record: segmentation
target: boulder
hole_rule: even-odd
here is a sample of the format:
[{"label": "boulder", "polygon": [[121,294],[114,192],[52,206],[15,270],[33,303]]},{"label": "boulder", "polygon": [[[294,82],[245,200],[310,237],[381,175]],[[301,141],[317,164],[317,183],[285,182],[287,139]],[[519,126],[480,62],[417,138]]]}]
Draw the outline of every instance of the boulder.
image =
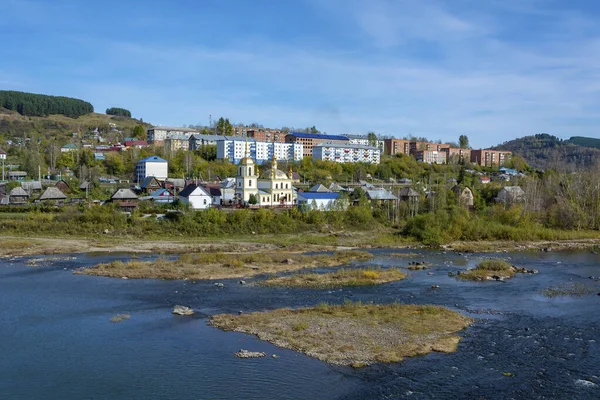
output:
[{"label": "boulder", "polygon": [[172,313],[177,315],[188,316],[195,314],[192,308],[180,305],[176,305],[174,308]]},{"label": "boulder", "polygon": [[294,262],[294,260],[290,258],[286,258],[288,259],[284,259],[282,262],[282,264],[293,264]]},{"label": "boulder", "polygon": [[214,286],[219,287],[223,287],[226,286],[222,283],[214,283]]}]

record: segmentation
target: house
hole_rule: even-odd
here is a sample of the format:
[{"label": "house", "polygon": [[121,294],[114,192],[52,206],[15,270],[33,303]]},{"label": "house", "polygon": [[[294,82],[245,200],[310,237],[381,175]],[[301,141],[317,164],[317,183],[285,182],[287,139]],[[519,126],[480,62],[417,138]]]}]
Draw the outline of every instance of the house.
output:
[{"label": "house", "polygon": [[152,192],[151,198],[154,202],[159,203],[173,203],[176,198],[175,197],[172,192],[167,189],[163,188],[162,188]]},{"label": "house", "polygon": [[64,193],[68,193],[72,190],[66,181],[61,179],[62,180],[57,181],[55,185],[56,187]]},{"label": "house", "polygon": [[93,187],[93,183],[89,181],[85,180],[87,181],[85,181],[79,185],[79,189],[80,191],[84,191],[91,190]]},{"label": "house", "polygon": [[[141,140],[124,140],[124,146],[128,149],[132,148],[136,148],[140,149],[148,146],[148,142]],[[129,139],[131,138],[127,138],[125,139]]]},{"label": "house", "polygon": [[347,208],[349,202],[340,200],[340,194],[336,192],[298,192],[297,203],[301,209],[310,210],[316,210],[327,211],[339,209],[339,210],[343,210]]},{"label": "house", "polygon": [[135,174],[136,182],[142,182],[147,176],[152,176],[159,180],[165,180],[168,176],[168,161],[156,156],[151,156],[141,160],[137,162]]},{"label": "house", "polygon": [[313,186],[307,191],[312,192],[319,192],[326,193],[331,191],[328,188],[321,184],[317,184]]},{"label": "house", "polygon": [[43,190],[42,186],[41,181],[24,181],[26,182],[21,182],[21,187],[31,195],[32,193],[36,192],[40,192]]},{"label": "house", "polygon": [[210,195],[211,197],[211,202],[213,206],[221,206],[222,204],[222,193],[221,191],[220,184],[204,184],[203,187]]},{"label": "house", "polygon": [[291,179],[292,179],[292,183],[300,183],[301,179],[301,177],[299,173],[297,172],[292,172]]},{"label": "house", "polygon": [[21,181],[25,180],[26,176],[27,176],[27,172],[23,171],[9,171],[8,174],[8,180],[17,181]]},{"label": "house", "polygon": [[184,203],[189,205],[193,209],[206,209],[211,206],[212,200],[210,193],[200,186],[195,184],[191,184],[187,186],[179,193],[178,198]]},{"label": "house", "polygon": [[164,183],[164,187],[176,193],[182,190],[186,187],[188,183],[192,183],[193,182],[188,182],[187,183],[185,179],[171,178],[167,178]]},{"label": "house", "polygon": [[0,160],[5,160],[7,155],[5,151],[4,153],[4,151],[0,149]]},{"label": "house", "polygon": [[74,144],[70,143],[68,144],[67,144],[61,148],[61,152],[64,153],[74,152],[78,150],[78,147]]},{"label": "house", "polygon": [[412,180],[407,178],[402,178],[398,180],[398,182],[399,184],[408,185],[412,184]]},{"label": "house", "polygon": [[38,199],[39,202],[51,203],[58,204],[62,204],[67,197],[60,189],[54,186],[51,186],[46,189]]},{"label": "house", "polygon": [[510,207],[515,204],[525,201],[525,192],[521,187],[517,186],[506,186],[499,191],[497,196],[495,200],[496,202],[503,203],[506,207]]},{"label": "house", "polygon": [[138,201],[138,197],[132,190],[128,189],[117,189],[113,194],[110,199],[111,202],[117,204],[120,209],[124,211],[128,211],[130,212],[134,210],[137,206]]},{"label": "house", "polygon": [[379,203],[383,203],[391,201],[396,201],[399,199],[390,192],[385,189],[381,188],[369,190],[366,191],[366,197],[370,200],[375,201]]},{"label": "house", "polygon": [[105,159],[105,154],[100,152],[94,152],[94,159],[97,161],[104,161]]},{"label": "house", "polygon": [[457,204],[461,207],[465,207],[469,208],[474,206],[474,196],[472,190],[468,187],[464,187],[457,185],[452,188],[452,190],[457,196]]},{"label": "house", "polygon": [[151,194],[156,191],[157,191],[162,188],[162,184],[153,176],[149,176],[145,178],[144,179],[140,185],[140,188],[143,192]]},{"label": "house", "polygon": [[222,181],[220,186],[221,192],[221,204],[226,205],[230,205],[233,203],[235,196],[235,192],[236,178],[227,178]]},{"label": "house", "polygon": [[479,179],[479,182],[482,184],[486,184],[490,183],[491,180],[490,177],[485,176],[481,176]]},{"label": "house", "polygon": [[499,170],[501,173],[513,176],[517,176],[518,175],[518,171],[515,169],[508,168],[506,167],[500,167]]},{"label": "house", "polygon": [[418,202],[420,197],[418,191],[417,193],[414,189],[407,187],[400,189],[399,193],[398,191],[398,196],[401,201],[410,202]]},{"label": "house", "polygon": [[29,194],[21,187],[15,187],[10,191],[9,196],[9,203],[12,204],[24,204],[28,202],[29,198]]}]

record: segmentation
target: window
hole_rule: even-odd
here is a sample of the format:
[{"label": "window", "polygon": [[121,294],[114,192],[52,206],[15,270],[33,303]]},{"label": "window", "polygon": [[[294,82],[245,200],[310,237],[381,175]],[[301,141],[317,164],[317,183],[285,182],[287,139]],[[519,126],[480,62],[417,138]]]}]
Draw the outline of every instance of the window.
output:
[{"label": "window", "polygon": [[207,200],[205,198],[203,202],[204,204],[205,206],[207,204]]},{"label": "window", "polygon": [[252,180],[249,180],[248,182],[248,186],[251,187],[252,185]]},{"label": "window", "polygon": [[277,189],[278,189],[278,185],[276,182],[275,187]]},{"label": "window", "polygon": [[288,189],[288,184],[286,182],[285,188]]},{"label": "window", "polygon": [[250,166],[248,169],[248,174],[251,175],[252,175],[252,169]]}]

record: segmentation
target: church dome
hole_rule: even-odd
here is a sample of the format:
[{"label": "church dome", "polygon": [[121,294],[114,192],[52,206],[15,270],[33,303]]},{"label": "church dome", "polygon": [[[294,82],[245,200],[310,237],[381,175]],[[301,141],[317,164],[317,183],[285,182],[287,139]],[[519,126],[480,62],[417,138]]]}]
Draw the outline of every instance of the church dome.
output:
[{"label": "church dome", "polygon": [[242,165],[252,165],[254,164],[254,160],[252,158],[248,157],[245,157],[241,159],[239,164]]},{"label": "church dome", "polygon": [[270,169],[266,171],[261,175],[261,179],[274,179],[272,178],[279,179],[289,179],[286,173],[278,169]]}]

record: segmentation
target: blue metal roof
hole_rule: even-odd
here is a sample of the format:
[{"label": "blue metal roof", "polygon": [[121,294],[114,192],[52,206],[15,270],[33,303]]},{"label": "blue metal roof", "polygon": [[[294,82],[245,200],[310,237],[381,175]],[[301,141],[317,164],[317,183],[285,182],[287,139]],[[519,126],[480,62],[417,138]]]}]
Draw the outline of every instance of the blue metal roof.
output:
[{"label": "blue metal roof", "polygon": [[161,158],[157,156],[152,156],[148,157],[139,161],[140,162],[168,162],[168,161]]},{"label": "blue metal roof", "polygon": [[299,192],[297,196],[302,197],[308,200],[324,200],[335,199],[339,198],[340,194],[334,192],[330,193],[324,192]]},{"label": "blue metal roof", "polygon": [[306,133],[294,132],[292,132],[288,134],[298,138],[310,138],[315,139],[336,140],[349,141],[349,138],[345,136],[337,135],[312,134]]}]

